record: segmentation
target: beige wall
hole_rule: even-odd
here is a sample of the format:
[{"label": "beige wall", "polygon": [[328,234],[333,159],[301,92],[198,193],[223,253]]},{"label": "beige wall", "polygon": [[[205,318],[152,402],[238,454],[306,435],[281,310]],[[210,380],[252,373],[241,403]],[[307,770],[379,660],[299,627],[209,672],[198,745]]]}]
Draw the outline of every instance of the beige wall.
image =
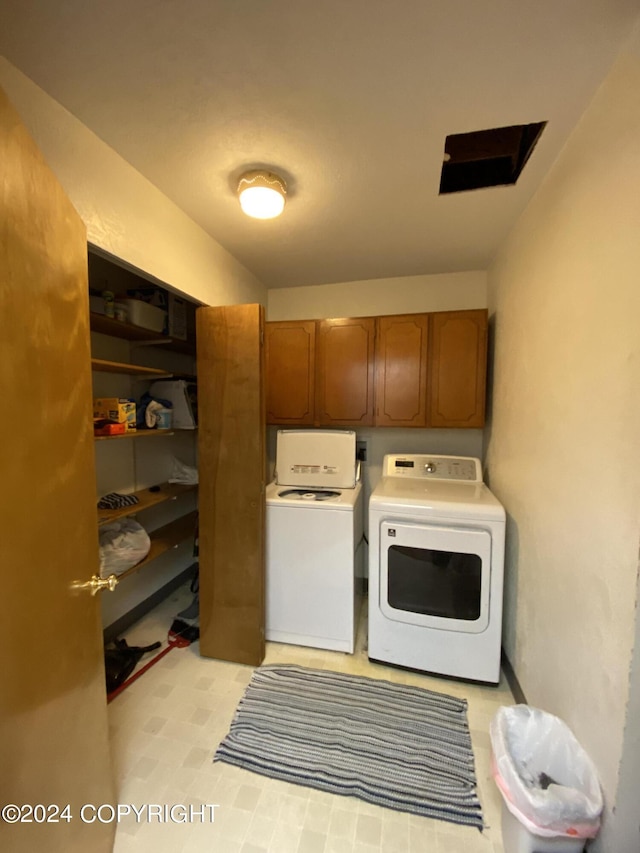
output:
[{"label": "beige wall", "polygon": [[316,319],[340,317],[365,316],[481,308],[486,307],[486,273],[481,271],[380,279],[314,286],[270,289],[268,293],[267,311],[269,320]]},{"label": "beige wall", "polygon": [[217,305],[252,302],[266,303],[266,289],[263,284],[146,179],[88,129],[7,61],[0,56],[0,84],[16,108],[86,225],[90,242],[177,289],[207,304]]},{"label": "beige wall", "polygon": [[[495,338],[492,416],[486,432],[489,483],[509,512],[504,645],[529,702],[557,714],[568,723],[597,764],[607,801],[607,825],[594,849],[620,853],[638,849],[637,793],[633,848],[625,845],[620,817],[613,815],[629,693],[629,671],[635,631],[640,511],[640,89],[640,57],[629,50],[622,55],[572,135],[561,156],[507,240],[489,274],[488,298]],[[636,724],[635,759],[639,756]]]}]

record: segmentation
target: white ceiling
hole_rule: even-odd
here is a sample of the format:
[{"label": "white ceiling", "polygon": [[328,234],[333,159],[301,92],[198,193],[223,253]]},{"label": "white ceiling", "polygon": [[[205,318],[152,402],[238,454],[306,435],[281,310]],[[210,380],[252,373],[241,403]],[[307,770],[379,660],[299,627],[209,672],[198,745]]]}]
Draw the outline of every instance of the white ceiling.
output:
[{"label": "white ceiling", "polygon": [[[640,10],[635,0],[189,0],[2,0],[0,47],[5,56],[122,155],[271,288],[486,268],[498,246],[538,185],[607,72]],[[449,134],[547,120],[549,124],[517,184],[440,197],[438,191],[445,136]],[[290,189],[283,217],[267,222],[248,219],[241,212],[234,192],[239,173],[263,164],[284,175]]]}]

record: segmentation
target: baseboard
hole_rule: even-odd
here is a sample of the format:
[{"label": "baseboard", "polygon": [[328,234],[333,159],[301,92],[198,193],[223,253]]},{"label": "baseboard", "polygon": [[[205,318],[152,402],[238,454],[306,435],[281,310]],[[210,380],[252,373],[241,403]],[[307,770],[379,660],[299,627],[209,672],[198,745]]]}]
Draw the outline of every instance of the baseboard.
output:
[{"label": "baseboard", "polygon": [[528,704],[524,693],[513,668],[503,648],[502,650],[501,657],[501,665],[507,681],[513,695],[514,699],[517,704]]},{"label": "baseboard", "polygon": [[111,641],[127,630],[136,622],[170,596],[173,591],[195,575],[198,565],[197,563],[193,563],[162,587],[104,629],[103,636],[105,644]]}]

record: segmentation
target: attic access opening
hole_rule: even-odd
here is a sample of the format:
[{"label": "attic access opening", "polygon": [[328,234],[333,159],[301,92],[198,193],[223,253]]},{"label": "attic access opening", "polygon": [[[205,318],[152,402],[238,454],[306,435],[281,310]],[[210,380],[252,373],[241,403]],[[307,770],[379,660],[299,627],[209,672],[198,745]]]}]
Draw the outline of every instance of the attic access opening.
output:
[{"label": "attic access opening", "polygon": [[441,176],[440,195],[494,186],[515,184],[548,122],[531,123],[446,136],[445,151]]}]

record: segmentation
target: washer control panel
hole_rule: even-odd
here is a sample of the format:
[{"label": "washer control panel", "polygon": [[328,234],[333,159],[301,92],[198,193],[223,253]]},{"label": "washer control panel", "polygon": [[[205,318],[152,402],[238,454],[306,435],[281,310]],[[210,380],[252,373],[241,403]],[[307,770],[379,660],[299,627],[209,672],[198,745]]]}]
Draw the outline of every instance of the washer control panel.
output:
[{"label": "washer control panel", "polygon": [[476,458],[420,454],[393,454],[384,456],[383,476],[392,477],[412,478],[475,482],[482,482],[482,470],[480,460]]}]

